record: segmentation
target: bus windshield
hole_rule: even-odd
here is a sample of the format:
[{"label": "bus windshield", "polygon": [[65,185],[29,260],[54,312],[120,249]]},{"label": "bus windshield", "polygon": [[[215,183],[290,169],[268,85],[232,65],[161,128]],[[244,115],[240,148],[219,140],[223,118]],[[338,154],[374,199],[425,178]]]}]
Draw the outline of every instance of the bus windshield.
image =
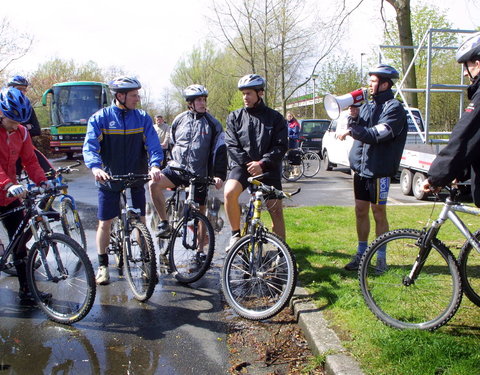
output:
[{"label": "bus windshield", "polygon": [[69,124],[86,124],[90,116],[101,108],[103,107],[102,98],[102,87],[98,85],[78,85],[74,86],[58,86],[53,88],[54,96],[54,101],[52,101],[52,121],[54,126]]}]

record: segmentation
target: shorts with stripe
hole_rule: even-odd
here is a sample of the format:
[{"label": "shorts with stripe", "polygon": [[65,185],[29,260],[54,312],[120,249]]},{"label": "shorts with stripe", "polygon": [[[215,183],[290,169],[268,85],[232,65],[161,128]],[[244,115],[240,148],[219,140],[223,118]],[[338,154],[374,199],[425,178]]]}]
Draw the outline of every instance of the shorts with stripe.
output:
[{"label": "shorts with stripe", "polygon": [[355,199],[364,201],[368,201],[373,204],[378,204],[383,205],[387,204],[388,195],[390,184],[390,177],[372,178],[368,178],[362,177],[355,173],[354,178],[354,191]]}]

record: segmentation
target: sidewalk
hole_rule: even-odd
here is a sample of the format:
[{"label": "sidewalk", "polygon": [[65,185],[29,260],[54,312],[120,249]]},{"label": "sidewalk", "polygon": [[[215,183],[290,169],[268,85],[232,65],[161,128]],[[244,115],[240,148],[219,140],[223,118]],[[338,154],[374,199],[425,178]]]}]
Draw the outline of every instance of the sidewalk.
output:
[{"label": "sidewalk", "polygon": [[298,321],[299,325],[303,331],[313,353],[317,355],[325,356],[325,370],[328,375],[364,375],[358,363],[343,347],[339,339],[334,331],[328,327],[329,325],[319,308],[315,306],[305,289],[297,286],[293,297],[290,304]]}]

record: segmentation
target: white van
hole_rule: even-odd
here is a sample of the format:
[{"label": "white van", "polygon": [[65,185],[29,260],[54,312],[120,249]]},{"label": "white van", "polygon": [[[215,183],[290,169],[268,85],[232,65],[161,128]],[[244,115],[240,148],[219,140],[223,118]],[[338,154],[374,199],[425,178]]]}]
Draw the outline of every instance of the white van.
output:
[{"label": "white van", "polygon": [[332,120],[322,139],[322,148],[323,168],[328,171],[332,170],[332,168],[338,166],[349,167],[349,163],[348,156],[354,141],[352,137],[347,137],[343,141],[338,138],[338,134],[341,134],[345,132],[347,128],[349,110],[346,110],[341,113],[338,119]]},{"label": "white van", "polygon": [[[345,140],[341,140],[336,136],[345,132],[347,128],[349,110],[342,111],[338,119],[332,120],[328,128],[323,137],[322,144],[322,148],[323,168],[328,171],[332,170],[333,167],[341,166],[342,167],[349,167],[348,155],[353,144],[353,138],[348,136]],[[417,131],[414,123],[409,115],[407,113],[408,129],[407,144],[422,143]],[[413,115],[421,131],[423,131],[423,119],[420,111],[416,108],[410,108]]]}]

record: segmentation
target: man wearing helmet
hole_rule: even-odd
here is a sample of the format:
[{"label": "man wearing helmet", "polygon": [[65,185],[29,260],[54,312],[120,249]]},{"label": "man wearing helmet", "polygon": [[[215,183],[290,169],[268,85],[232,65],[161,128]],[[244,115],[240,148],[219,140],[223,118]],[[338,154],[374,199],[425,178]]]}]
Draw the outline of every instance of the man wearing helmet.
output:
[{"label": "man wearing helmet", "polygon": [[[137,79],[130,77],[119,77],[110,82],[109,87],[114,96],[114,103],[91,116],[88,122],[86,135],[83,148],[83,154],[85,163],[92,171],[98,187],[98,214],[99,223],[97,231],[96,241],[99,263],[99,267],[96,279],[97,284],[104,285],[109,284],[108,259],[107,248],[109,244],[111,222],[119,213],[119,207],[120,193],[123,188],[123,184],[118,182],[109,182],[112,175],[121,175],[130,173],[139,174],[144,174],[148,172],[154,181],[160,177],[160,166],[163,159],[163,154],[151,117],[144,111],[135,108],[140,101],[139,90],[142,86]],[[139,183],[131,189],[132,203],[134,207],[141,210],[141,217],[145,216],[146,199],[143,183]]]},{"label": "man wearing helmet", "polygon": [[428,172],[429,176],[424,182],[423,187],[425,191],[433,190],[437,192],[444,186],[449,184],[455,179],[461,182],[471,177],[471,192],[475,206],[480,207],[480,91],[480,33],[475,33],[460,46],[456,53],[456,61],[464,65],[464,75],[470,79],[471,83],[467,89],[467,95],[470,102],[458,122],[453,128],[449,142],[439,153],[433,162]]},{"label": "man wearing helmet", "polygon": [[[203,86],[196,83],[187,87],[183,94],[188,106],[188,110],[178,115],[174,120],[171,127],[171,141],[173,145],[171,152],[172,159],[168,162],[167,167],[162,170],[162,174],[159,180],[150,183],[150,191],[153,202],[161,221],[158,227],[158,237],[168,237],[171,231],[166,211],[163,190],[167,188],[172,188],[182,185],[188,185],[189,181],[177,171],[171,169],[170,166],[185,169],[197,176],[202,177],[210,176],[214,178],[216,189],[221,188],[226,177],[227,163],[227,156],[225,142],[225,134],[219,121],[207,112],[207,104],[208,90]],[[202,213],[206,212],[207,186],[203,185],[198,188],[196,199]],[[201,247],[198,251],[201,258],[203,256]]]},{"label": "man wearing helmet", "polygon": [[[23,165],[31,179],[39,185],[47,184],[45,175],[36,158],[33,145],[27,130],[21,124],[30,118],[32,108],[28,99],[20,90],[12,87],[2,89],[0,93],[0,215],[21,205],[20,199],[25,196],[25,188],[16,181],[16,170],[15,163],[20,156],[23,161]],[[33,303],[34,299],[28,288],[27,282],[25,258],[27,254],[25,243],[16,249],[14,259],[20,286],[19,297],[22,303]],[[11,238],[18,228],[23,218],[23,211],[19,211],[6,217],[2,222]],[[0,244],[0,253],[3,253],[3,244]]]},{"label": "man wearing helmet", "polygon": [[[224,194],[225,202],[225,208],[232,230],[230,242],[226,250],[228,251],[240,237],[240,210],[238,199],[240,195],[248,186],[248,177],[255,176],[265,173],[263,182],[281,190],[281,176],[282,160],[288,148],[288,129],[286,121],[280,113],[266,106],[262,98],[265,87],[265,79],[257,74],[250,74],[241,78],[238,83],[238,89],[242,92],[244,107],[230,113],[227,119],[226,142],[232,168],[225,186]],[[285,225],[283,215],[282,201],[275,199],[269,199],[266,204],[272,218],[273,230],[280,237],[285,238]]]},{"label": "man wearing helmet", "polygon": [[[354,137],[354,143],[349,155],[350,166],[354,172],[354,186],[356,225],[358,240],[357,252],[345,267],[346,270],[357,270],[360,259],[367,247],[370,228],[369,212],[371,208],[375,223],[375,232],[377,237],[389,230],[386,207],[391,177],[397,173],[407,134],[407,120],[405,110],[400,102],[395,99],[391,88],[399,76],[398,71],[389,65],[381,64],[369,70],[370,81],[369,90],[372,100],[362,106],[359,111],[355,108],[350,108],[349,129],[338,137],[343,140],[347,135]],[[377,258],[377,272],[383,272],[387,267],[385,249],[381,249]]]}]

